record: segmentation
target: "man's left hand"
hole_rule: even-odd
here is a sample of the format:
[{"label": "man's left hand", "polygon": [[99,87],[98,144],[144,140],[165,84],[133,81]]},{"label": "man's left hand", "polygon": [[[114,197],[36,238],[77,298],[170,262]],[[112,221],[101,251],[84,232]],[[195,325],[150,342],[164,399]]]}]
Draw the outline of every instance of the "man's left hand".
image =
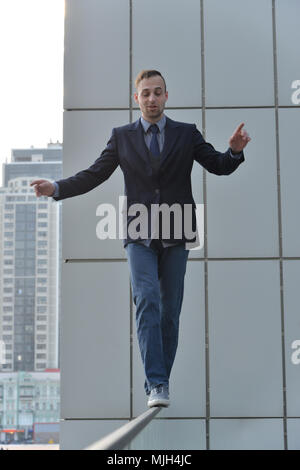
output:
[{"label": "man's left hand", "polygon": [[242,130],[244,123],[241,123],[236,129],[230,139],[229,142],[230,147],[234,154],[235,153],[240,153],[246,146],[251,139],[248,134],[246,130]]}]

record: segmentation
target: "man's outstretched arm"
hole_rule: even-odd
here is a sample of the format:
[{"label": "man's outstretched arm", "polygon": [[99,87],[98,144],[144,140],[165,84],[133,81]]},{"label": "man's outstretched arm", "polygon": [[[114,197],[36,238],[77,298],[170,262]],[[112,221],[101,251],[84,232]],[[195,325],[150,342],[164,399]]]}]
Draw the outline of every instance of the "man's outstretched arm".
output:
[{"label": "man's outstretched arm", "polygon": [[60,200],[84,194],[93,189],[109,178],[119,164],[118,153],[117,154],[116,139],[114,130],[113,128],[112,135],[105,148],[98,159],[88,168],[77,173],[73,176],[56,181],[55,184],[47,180],[40,179],[32,181],[30,185],[34,186],[35,192],[37,197],[44,196],[52,197],[56,200]]},{"label": "man's outstretched arm", "polygon": [[245,123],[241,123],[236,129],[229,140],[229,147],[227,151],[223,153],[218,151],[209,143],[205,142],[201,134],[195,126],[194,133],[194,150],[195,160],[211,173],[219,175],[229,175],[245,160],[243,150],[251,139],[246,131],[242,129]]}]

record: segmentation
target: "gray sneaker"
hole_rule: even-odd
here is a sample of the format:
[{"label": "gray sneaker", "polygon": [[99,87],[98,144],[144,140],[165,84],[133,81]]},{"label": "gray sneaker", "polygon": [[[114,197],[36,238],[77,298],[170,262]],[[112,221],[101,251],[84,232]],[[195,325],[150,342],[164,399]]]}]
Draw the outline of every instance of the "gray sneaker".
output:
[{"label": "gray sneaker", "polygon": [[147,405],[150,407],[159,406],[168,407],[170,403],[169,398],[169,389],[168,385],[164,384],[159,384],[151,390]]}]

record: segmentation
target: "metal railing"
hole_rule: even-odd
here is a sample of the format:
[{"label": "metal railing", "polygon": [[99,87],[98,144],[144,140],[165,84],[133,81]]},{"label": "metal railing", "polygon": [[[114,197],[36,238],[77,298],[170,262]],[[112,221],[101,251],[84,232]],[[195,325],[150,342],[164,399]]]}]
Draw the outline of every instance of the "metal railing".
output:
[{"label": "metal railing", "polygon": [[148,410],[131,421],[127,423],[98,441],[87,447],[83,450],[121,450],[125,448],[134,438],[138,434],[144,429],[147,425],[158,413],[161,409],[161,407],[153,407]]}]

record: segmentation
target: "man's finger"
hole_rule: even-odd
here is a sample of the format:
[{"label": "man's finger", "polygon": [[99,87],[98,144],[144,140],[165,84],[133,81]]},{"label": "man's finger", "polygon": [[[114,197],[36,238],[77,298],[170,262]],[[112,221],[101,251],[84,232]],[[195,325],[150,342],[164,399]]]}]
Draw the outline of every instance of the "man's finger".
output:
[{"label": "man's finger", "polygon": [[30,187],[31,186],[35,184],[39,184],[43,182],[45,180],[40,179],[39,180],[35,180],[30,183]]},{"label": "man's finger", "polygon": [[244,123],[241,123],[236,129],[234,133],[235,134],[240,132],[244,125]]}]

